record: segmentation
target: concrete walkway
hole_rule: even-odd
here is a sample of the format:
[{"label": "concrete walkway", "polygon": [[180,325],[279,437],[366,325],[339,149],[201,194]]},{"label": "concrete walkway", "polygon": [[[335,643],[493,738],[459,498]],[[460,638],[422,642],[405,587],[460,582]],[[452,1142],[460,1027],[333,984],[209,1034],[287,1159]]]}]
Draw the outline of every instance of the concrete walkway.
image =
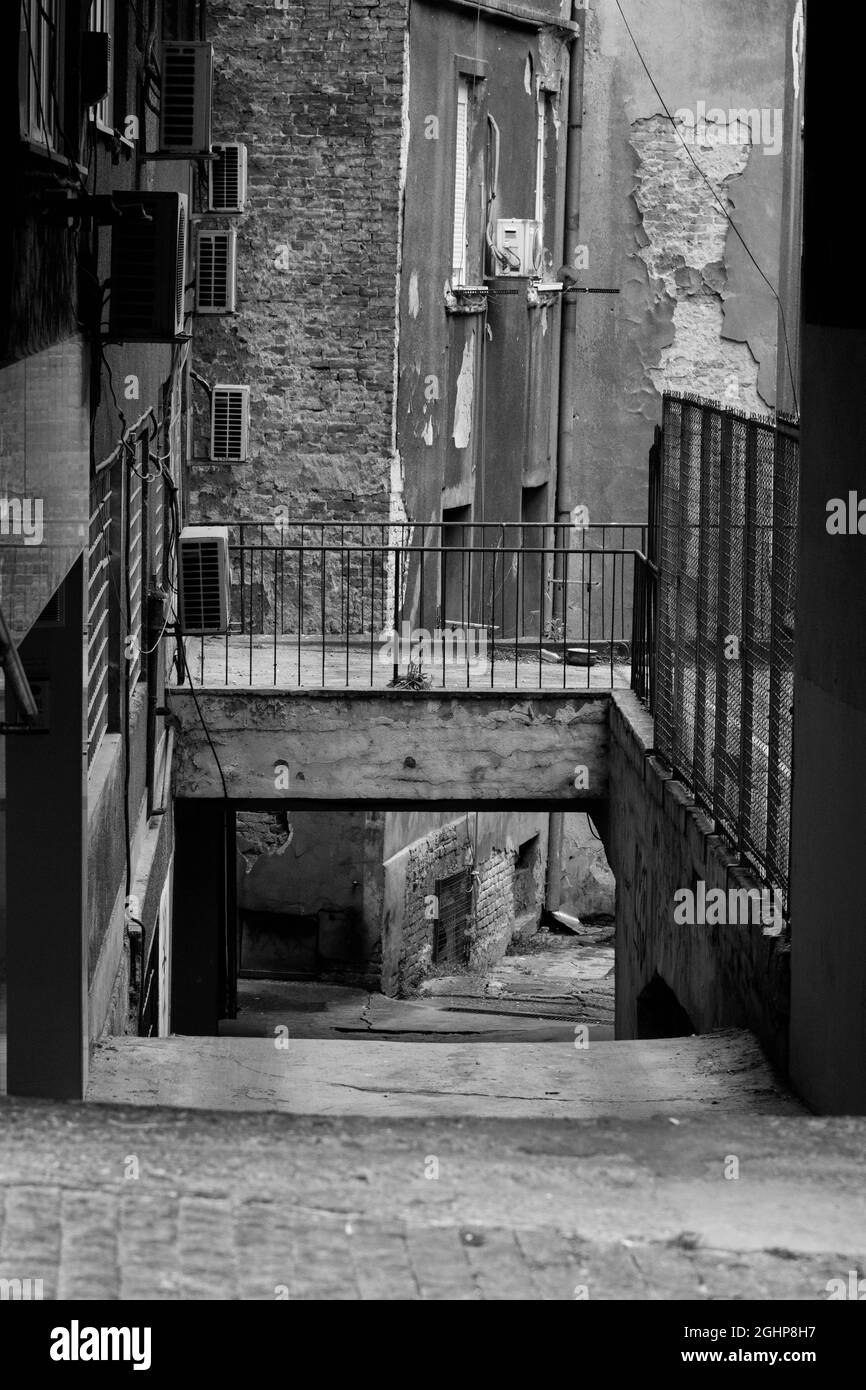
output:
[{"label": "concrete walkway", "polygon": [[800,1107],[774,1080],[756,1044],[747,1033],[727,1032],[695,1038],[632,1042],[601,1042],[575,1047],[574,1029],[565,1043],[502,1043],[495,1047],[469,1042],[340,1041],[297,1039],[282,1034],[274,1038],[112,1038],[97,1046],[93,1056],[88,1099],[103,1102],[332,1116],[478,1118],[665,1118],[699,1114],[716,1105],[728,1116],[745,1113],[799,1113]]},{"label": "concrete walkway", "polygon": [[865,1120],[819,1120],[801,1116],[710,1113],[638,1120],[427,1120],[337,1119],[47,1103],[0,1100],[0,1278],[43,1278],[46,1298],[542,1300],[827,1299],[827,1281],[866,1267]]}]

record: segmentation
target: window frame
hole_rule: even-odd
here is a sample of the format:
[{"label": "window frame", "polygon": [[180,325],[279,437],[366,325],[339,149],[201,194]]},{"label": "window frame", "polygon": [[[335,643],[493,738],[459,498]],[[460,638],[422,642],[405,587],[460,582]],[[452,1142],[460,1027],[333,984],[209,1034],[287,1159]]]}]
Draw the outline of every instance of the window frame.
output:
[{"label": "window frame", "polygon": [[60,0],[21,0],[19,11],[18,101],[21,138],[49,154],[60,153],[64,115],[65,86],[64,79],[64,11]]},{"label": "window frame", "polygon": [[90,117],[98,129],[104,133],[113,136],[116,130],[114,118],[116,51],[116,25],[115,0],[91,0],[88,15],[88,27],[90,33],[107,32],[109,37],[108,91],[103,99],[89,108]]}]

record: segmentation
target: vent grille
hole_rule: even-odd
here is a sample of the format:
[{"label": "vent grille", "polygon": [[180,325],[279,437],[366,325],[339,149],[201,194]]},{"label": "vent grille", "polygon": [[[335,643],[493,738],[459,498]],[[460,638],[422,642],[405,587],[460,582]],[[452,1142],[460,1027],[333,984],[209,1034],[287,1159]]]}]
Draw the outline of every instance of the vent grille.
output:
[{"label": "vent grille", "polygon": [[216,213],[240,213],[245,209],[247,152],[245,145],[240,143],[214,145],[217,158],[209,162],[209,210]]},{"label": "vent grille", "polygon": [[212,460],[242,461],[246,459],[248,446],[249,407],[249,386],[216,385],[213,389],[211,431],[211,456]]},{"label": "vent grille", "polygon": [[226,632],[228,625],[228,545],[226,528],[191,527],[185,529],[181,536],[180,549],[180,616],[182,631],[187,634],[217,634]]},{"label": "vent grille", "polygon": [[182,331],[184,322],[185,285],[186,265],[186,206],[184,201],[181,205],[178,221],[176,259],[175,284],[175,321],[178,331]]},{"label": "vent grille", "polygon": [[233,312],[235,308],[236,246],[234,229],[228,231],[218,230],[199,230],[198,241],[196,308],[199,313],[214,313]]},{"label": "vent grille", "polygon": [[163,150],[189,154],[210,151],[211,98],[213,51],[210,43],[167,42],[163,45],[160,116],[160,145]]}]

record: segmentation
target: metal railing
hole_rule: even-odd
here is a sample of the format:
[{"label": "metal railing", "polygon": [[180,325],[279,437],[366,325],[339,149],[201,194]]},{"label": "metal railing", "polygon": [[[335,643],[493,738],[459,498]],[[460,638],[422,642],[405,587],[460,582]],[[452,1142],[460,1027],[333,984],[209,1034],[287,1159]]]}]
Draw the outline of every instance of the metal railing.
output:
[{"label": "metal railing", "polygon": [[634,556],[645,543],[645,526],[626,524],[575,527],[550,523],[410,523],[325,521],[282,522],[210,521],[229,528],[233,607],[230,632],[222,637],[187,637],[187,660],[194,680],[227,685],[379,686],[415,683],[415,687],[526,686],[626,684],[630,651]]},{"label": "metal railing", "polygon": [[111,469],[104,469],[91,483],[88,561],[87,659],[88,665],[88,703],[87,716],[88,764],[92,765],[108,727],[109,700],[110,612],[110,534],[112,499]]},{"label": "metal railing", "polygon": [[789,861],[793,699],[793,635],[800,436],[795,422],[751,417],[689,396],[665,395],[662,428],[651,455],[649,547],[639,560],[635,599],[637,647],[633,684],[655,713],[655,749],[766,883],[787,892]]}]

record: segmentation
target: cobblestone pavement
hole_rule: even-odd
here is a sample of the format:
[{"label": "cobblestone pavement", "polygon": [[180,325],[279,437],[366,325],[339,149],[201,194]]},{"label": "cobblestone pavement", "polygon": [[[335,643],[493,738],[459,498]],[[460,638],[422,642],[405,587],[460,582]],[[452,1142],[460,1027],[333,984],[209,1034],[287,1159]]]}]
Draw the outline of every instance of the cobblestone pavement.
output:
[{"label": "cobblestone pavement", "polygon": [[865,1120],[829,1120],[787,1115],[703,1116],[638,1121],[333,1120],[272,1114],[237,1114],[4,1100],[0,1102],[0,1278],[42,1278],[45,1298],[298,1299],[827,1299],[826,1282],[866,1265]]}]

